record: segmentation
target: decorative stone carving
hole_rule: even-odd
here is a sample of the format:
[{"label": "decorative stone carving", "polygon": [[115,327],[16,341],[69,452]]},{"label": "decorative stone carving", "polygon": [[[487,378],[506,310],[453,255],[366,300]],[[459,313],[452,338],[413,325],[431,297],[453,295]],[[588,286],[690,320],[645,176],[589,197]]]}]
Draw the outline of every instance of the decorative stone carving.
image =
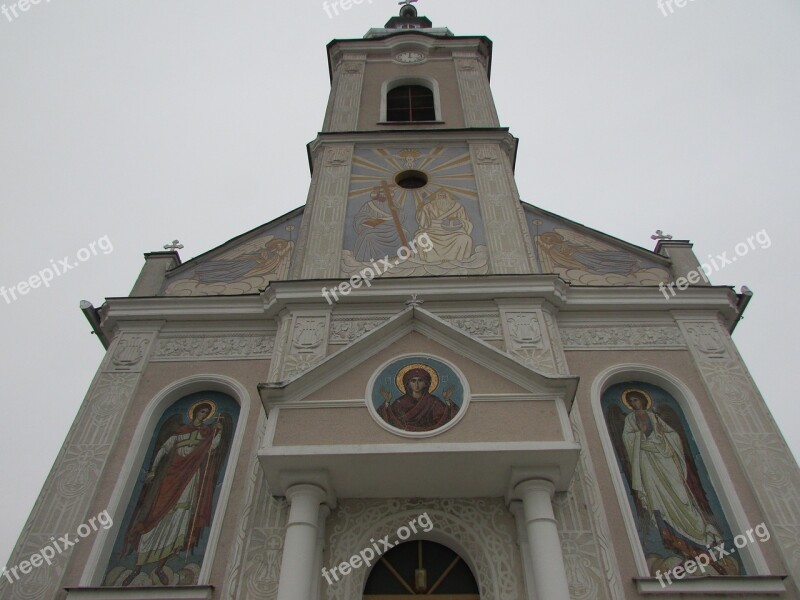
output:
[{"label": "decorative stone carving", "polygon": [[357,129],[358,117],[361,100],[366,56],[352,55],[346,55],[334,78],[335,95],[330,115],[331,120],[330,131],[353,131]]},{"label": "decorative stone carving", "polygon": [[485,145],[480,147],[476,154],[477,158],[477,162],[480,164],[499,164],[499,159],[495,149],[490,146]]},{"label": "decorative stone carving", "polygon": [[313,354],[320,346],[324,339],[326,322],[324,318],[298,318],[295,324],[293,338],[293,350],[302,354]]},{"label": "decorative stone carving", "polygon": [[574,406],[571,412],[573,435],[583,446],[576,472],[568,492],[556,494],[554,501],[554,510],[559,530],[570,589],[570,597],[574,600],[624,600],[625,596],[611,543],[610,530],[600,497],[596,474],[586,451],[586,440],[578,405]]},{"label": "decorative stone carving", "polygon": [[322,357],[314,354],[293,354],[286,358],[284,369],[284,379],[291,379],[299,375],[308,370],[320,361]]},{"label": "decorative stone carving", "polygon": [[[353,144],[336,144],[325,147],[322,161],[323,166],[315,175],[316,185],[313,196],[307,205],[306,211],[310,214],[309,219],[302,224],[308,232],[301,273],[301,279],[331,279],[340,277],[340,266],[343,243],[342,238],[345,227],[345,219],[349,185],[350,167],[352,163]],[[354,122],[351,127],[345,130],[351,131],[356,127]]]},{"label": "decorative stone carving", "polygon": [[499,317],[495,314],[476,314],[462,315],[442,314],[438,316],[452,325],[476,337],[486,340],[497,340],[502,339],[501,323]]},{"label": "decorative stone carving", "polygon": [[513,341],[518,348],[543,348],[544,344],[538,315],[535,313],[529,313],[520,312],[516,313],[507,313],[506,316],[508,323],[509,333]]},{"label": "decorative stone carving", "polygon": [[553,354],[556,372],[560,374],[568,374],[569,370],[564,352],[564,348],[556,321],[552,314],[548,311],[543,311],[543,316]]},{"label": "decorative stone carving", "polygon": [[351,152],[349,148],[345,147],[334,147],[327,155],[325,161],[325,166],[338,167],[344,167],[349,164],[351,157]]},{"label": "decorative stone carving", "polygon": [[[328,542],[323,565],[339,564],[363,548],[370,546],[370,539],[380,539],[389,533],[390,541],[396,541],[395,533],[399,527],[427,511],[436,532],[454,540],[465,550],[477,570],[474,574],[479,586],[481,598],[485,600],[517,600],[525,595],[522,577],[520,553],[516,541],[516,530],[513,518],[500,499],[441,499],[341,500],[328,522]],[[323,594],[328,600],[348,600],[360,598],[366,581],[367,569],[360,569],[352,573],[335,585],[325,587]]]},{"label": "decorative stone carving", "polygon": [[541,325],[544,319],[543,311],[539,308],[525,311],[508,310],[501,307],[501,311],[506,347],[507,352],[540,373],[556,373],[557,367],[549,341],[550,335],[543,332]]},{"label": "decorative stone carving", "polygon": [[456,58],[455,62],[457,77],[464,115],[466,127],[496,127],[500,125],[489,88],[489,81],[485,70],[481,65],[474,53],[471,57]]},{"label": "decorative stone carving", "polygon": [[679,329],[673,326],[639,326],[633,325],[622,327],[577,327],[561,328],[561,338],[565,347],[570,350],[612,348],[617,349],[650,348],[682,348],[687,345]]},{"label": "decorative stone carving", "polygon": [[346,62],[343,68],[343,73],[350,75],[357,75],[363,73],[363,65],[358,63]]},{"label": "decorative stone carving", "polygon": [[367,333],[387,320],[388,317],[367,318],[369,319],[358,317],[338,317],[334,316],[331,323],[329,343],[339,345],[349,344]]},{"label": "decorative stone carving", "polygon": [[710,358],[723,358],[725,354],[725,344],[715,326],[688,324],[685,327],[690,342],[695,349],[702,354]]},{"label": "decorative stone carving", "polygon": [[116,371],[140,371],[144,363],[144,359],[151,343],[153,334],[133,334],[123,333],[117,341],[113,352],[110,358],[111,370]]},{"label": "decorative stone carving", "polygon": [[[264,480],[262,468],[258,461],[257,453],[253,452],[249,467],[250,475],[246,485],[244,506],[237,512],[238,518],[237,532],[223,586],[221,598],[228,600],[273,600],[277,595],[283,544],[289,507],[285,500],[277,500],[271,496]],[[257,429],[256,439],[262,440],[266,427],[266,417],[262,414]]]},{"label": "decorative stone carving", "polygon": [[[140,376],[133,373],[101,373],[89,391],[25,527],[8,564],[18,564],[51,543],[51,539],[75,532],[89,517],[88,511],[96,493],[96,483],[100,478],[111,448],[119,435],[122,418],[131,400]],[[4,600],[25,600],[59,597],[64,586],[62,579],[73,548],[69,548],[58,556],[58,560],[46,568],[39,568],[10,585],[6,578],[0,578],[0,597]]]},{"label": "decorative stone carving", "polygon": [[528,249],[523,235],[524,223],[519,214],[519,201],[512,175],[498,162],[481,162],[479,157],[488,155],[499,156],[499,144],[482,144],[472,143],[470,147],[485,229],[491,264],[492,273],[498,274],[509,273],[525,273],[532,272]]},{"label": "decorative stone carving", "polygon": [[190,334],[165,334],[157,342],[152,361],[228,360],[253,359],[265,359],[271,357],[274,345],[274,338],[273,334],[243,332],[239,333],[211,334],[206,333]]},{"label": "decorative stone carving", "polygon": [[302,316],[294,316],[292,325],[291,340],[288,354],[284,360],[282,380],[290,379],[309,369],[325,357],[328,345],[324,343],[327,339],[328,321],[328,315],[304,315]]},{"label": "decorative stone carving", "polygon": [[729,338],[729,334],[714,320],[684,319],[677,317],[678,323],[685,336],[708,393],[720,416],[724,430],[728,433],[737,456],[766,517],[768,528],[777,544],[791,579],[800,581],[800,472],[786,443],[760,393],[753,383],[744,363]]},{"label": "decorative stone carving", "polygon": [[270,362],[270,366],[267,381],[278,382],[282,381],[281,374],[283,370],[285,356],[289,354],[289,334],[292,323],[292,319],[287,310],[278,317],[278,331],[275,338],[275,347],[272,361]]}]

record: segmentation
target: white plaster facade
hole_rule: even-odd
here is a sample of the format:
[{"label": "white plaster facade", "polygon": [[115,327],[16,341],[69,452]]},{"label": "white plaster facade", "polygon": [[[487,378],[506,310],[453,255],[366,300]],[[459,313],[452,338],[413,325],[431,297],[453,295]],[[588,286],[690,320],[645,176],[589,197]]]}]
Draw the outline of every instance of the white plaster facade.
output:
[{"label": "white plaster facade", "polygon": [[[364,40],[340,40],[329,45],[332,90],[322,133],[308,146],[313,166],[310,190],[288,280],[273,282],[260,294],[187,297],[163,297],[164,273],[182,268],[175,252],[150,254],[131,297],[109,299],[94,315],[108,351],[13,554],[17,563],[104,509],[121,519],[157,416],[175,397],[202,389],[223,391],[235,397],[243,410],[197,585],[135,589],[102,587],[104,571],[119,525],[72,549],[67,559],[11,584],[0,578],[0,599],[101,599],[348,600],[361,598],[369,569],[358,569],[334,586],[318,575],[322,566],[339,564],[425,510],[435,527],[410,538],[436,541],[459,553],[476,578],[482,600],[616,600],[662,595],[800,598],[800,472],[730,337],[746,302],[729,288],[697,284],[668,302],[656,286],[580,286],[540,271],[514,179],[515,139],[500,125],[489,87],[491,44],[486,38],[453,36],[446,30],[417,30],[372,30]],[[684,579],[664,588],[649,574],[599,407],[600,394],[614,382],[648,380],[669,390],[686,411],[731,526],[740,530],[764,521],[773,535],[769,541],[742,549],[749,576]],[[339,283],[354,155],[360,146],[416,144],[467,145],[490,259],[489,275],[379,279],[330,305],[319,291]],[[405,353],[422,353],[451,362],[469,381],[470,405],[456,424],[432,437],[397,436],[378,425],[366,406],[365,390],[382,363]],[[437,122],[399,125],[386,124],[385,94],[395,80],[436,82]],[[696,262],[687,242],[663,242],[656,252],[625,246],[681,278]],[[400,65],[397,53],[412,50],[425,58]]]}]

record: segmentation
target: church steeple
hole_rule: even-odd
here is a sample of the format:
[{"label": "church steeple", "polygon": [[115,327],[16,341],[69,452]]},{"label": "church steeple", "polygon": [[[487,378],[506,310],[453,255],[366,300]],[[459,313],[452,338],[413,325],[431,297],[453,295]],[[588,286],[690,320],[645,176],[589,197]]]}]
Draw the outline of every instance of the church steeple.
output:
[{"label": "church steeple", "polygon": [[432,22],[426,17],[419,17],[415,6],[412,5],[418,0],[403,0],[405,1],[398,3],[402,5],[399,16],[391,18],[384,27],[387,29],[428,29],[432,28]]},{"label": "church steeple", "polygon": [[387,22],[383,28],[372,28],[365,34],[364,39],[370,39],[379,38],[397,34],[403,32],[418,32],[436,36],[447,37],[453,37],[453,33],[447,27],[440,27],[434,28],[431,20],[424,16],[419,16],[417,9],[413,4],[418,0],[405,0],[399,3],[401,6],[399,16],[393,17]]}]

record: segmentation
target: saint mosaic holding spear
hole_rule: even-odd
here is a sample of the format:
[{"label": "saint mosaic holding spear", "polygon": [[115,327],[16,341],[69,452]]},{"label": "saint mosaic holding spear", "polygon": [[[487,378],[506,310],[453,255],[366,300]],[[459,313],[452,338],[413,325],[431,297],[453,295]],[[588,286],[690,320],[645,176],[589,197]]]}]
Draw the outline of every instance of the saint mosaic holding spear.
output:
[{"label": "saint mosaic holding spear", "polygon": [[135,569],[123,580],[122,586],[128,587],[145,567],[154,564],[153,572],[164,587],[171,584],[164,567],[170,559],[177,558],[171,566],[176,571],[187,562],[192,551],[198,544],[205,529],[211,525],[214,493],[218,474],[224,466],[233,427],[229,415],[222,413],[211,423],[217,408],[215,402],[203,399],[188,410],[189,423],[185,423],[182,415],[173,415],[161,427],[155,445],[156,451],[149,467],[125,539],[123,556],[136,551]]}]

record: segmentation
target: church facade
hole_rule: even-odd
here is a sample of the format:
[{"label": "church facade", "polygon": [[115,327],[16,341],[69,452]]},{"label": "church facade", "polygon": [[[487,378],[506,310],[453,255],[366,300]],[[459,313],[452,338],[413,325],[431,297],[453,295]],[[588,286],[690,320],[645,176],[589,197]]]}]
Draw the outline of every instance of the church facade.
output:
[{"label": "church facade", "polygon": [[800,598],[800,471],[731,338],[750,296],[712,283],[687,242],[660,236],[653,252],[522,202],[514,178],[517,140],[499,122],[490,87],[492,41],[480,36],[458,36],[434,25],[407,2],[398,16],[359,39],[336,40],[327,45],[332,88],[321,133],[308,147],[312,175],[307,204],[183,264],[175,250],[150,253],[129,296],[82,308],[107,352],[12,556],[14,567],[0,575],[0,599],[383,600],[419,595],[462,600],[618,600],[652,596]]}]

